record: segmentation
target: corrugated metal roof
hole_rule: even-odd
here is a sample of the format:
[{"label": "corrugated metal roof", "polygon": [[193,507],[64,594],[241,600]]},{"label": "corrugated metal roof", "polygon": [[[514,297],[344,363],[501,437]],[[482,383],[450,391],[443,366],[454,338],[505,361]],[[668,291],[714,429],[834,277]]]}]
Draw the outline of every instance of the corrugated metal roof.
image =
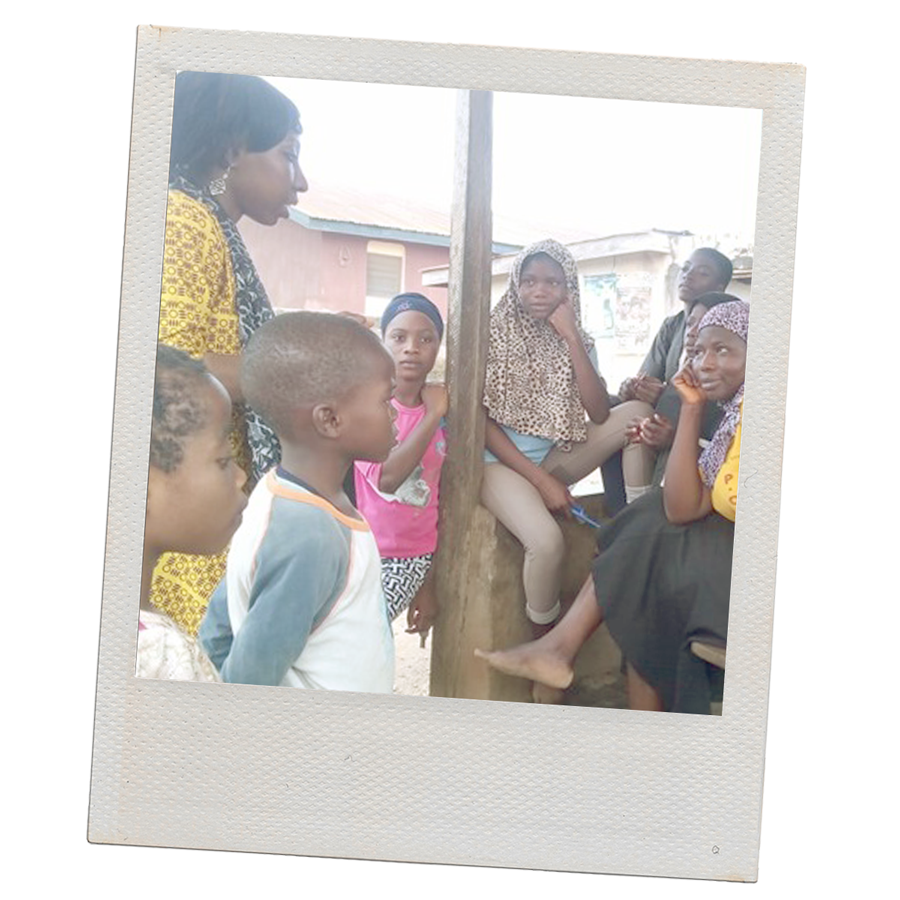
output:
[{"label": "corrugated metal roof", "polygon": [[[397,196],[322,185],[317,183],[306,193],[300,196],[292,217],[307,228],[335,231],[347,230],[353,233],[366,233],[372,228],[415,233],[428,236],[450,238],[450,210],[438,208]],[[577,227],[571,227],[546,221],[530,222],[495,214],[493,218],[494,242],[518,248],[550,236],[565,244],[594,238],[596,234]]]},{"label": "corrugated metal roof", "polygon": [[[637,253],[656,253],[666,255],[672,252],[670,241],[671,236],[690,236],[690,232],[685,231],[675,232],[658,229],[649,229],[645,231],[604,236],[569,242],[567,246],[576,262]],[[436,266],[423,269],[423,283],[427,286],[446,286],[449,275],[449,266]],[[505,275],[511,271],[516,254],[513,252],[495,256],[492,262],[492,276]]]}]

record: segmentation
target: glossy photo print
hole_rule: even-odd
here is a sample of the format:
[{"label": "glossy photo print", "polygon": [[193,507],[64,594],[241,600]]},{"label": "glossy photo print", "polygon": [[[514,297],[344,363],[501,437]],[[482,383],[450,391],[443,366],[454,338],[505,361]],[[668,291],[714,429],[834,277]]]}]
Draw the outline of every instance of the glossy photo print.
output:
[{"label": "glossy photo print", "polygon": [[[453,198],[477,175],[453,171],[459,97],[448,89],[182,71],[175,80],[159,331],[160,348],[182,351],[207,368],[193,388],[158,358],[151,445],[144,606],[138,637],[138,673],[147,676],[199,681],[213,675],[228,683],[695,712],[721,710],[753,251],[761,116],[759,110],[495,92],[477,137],[491,146],[475,163],[491,170],[490,287],[449,311]],[[223,484],[205,483],[190,451],[211,415],[198,405],[194,432],[171,395],[175,382],[184,396],[209,383],[224,386],[231,404],[206,459]],[[484,371],[462,371],[443,341],[445,323],[481,305],[490,319]],[[440,523],[442,472],[450,447],[484,443],[476,497],[453,497],[453,485]],[[356,323],[373,332],[392,359],[393,371],[368,398],[356,389],[374,376],[352,339]],[[701,326],[713,305],[740,303],[735,343],[707,349],[695,368],[695,344],[715,333]],[[453,534],[474,499],[481,507],[482,563],[454,564]],[[353,398],[346,433],[323,434],[311,410],[335,396]],[[470,410],[449,409],[471,373],[486,421],[483,439]],[[156,460],[156,445],[173,441],[178,426],[188,461]],[[380,125],[394,136],[359,153],[351,139],[355,128],[373,134]],[[195,509],[194,532],[165,503],[166,488]],[[686,451],[665,480],[680,421]],[[293,340],[297,363],[280,369],[274,360]],[[662,140],[678,179],[654,164]],[[466,622],[468,605],[491,610],[480,626]],[[392,390],[393,432],[381,395]],[[201,490],[229,489],[228,504]],[[732,378],[722,382],[720,361],[730,364]],[[302,389],[316,377],[320,396]],[[215,553],[190,552],[199,540]]]},{"label": "glossy photo print", "polygon": [[[138,43],[117,398],[109,515],[118,524],[107,547],[89,839],[282,853],[717,878],[755,879],[769,664],[780,463],[803,82],[802,67],[360,41],[335,63],[333,38],[141,29]],[[625,804],[634,812],[632,830],[562,832],[548,822],[620,815]],[[402,763],[416,758],[433,803],[416,805]],[[242,773],[226,817],[214,785]],[[562,745],[568,749],[565,771],[534,774]],[[714,745],[720,781],[700,778]]]}]

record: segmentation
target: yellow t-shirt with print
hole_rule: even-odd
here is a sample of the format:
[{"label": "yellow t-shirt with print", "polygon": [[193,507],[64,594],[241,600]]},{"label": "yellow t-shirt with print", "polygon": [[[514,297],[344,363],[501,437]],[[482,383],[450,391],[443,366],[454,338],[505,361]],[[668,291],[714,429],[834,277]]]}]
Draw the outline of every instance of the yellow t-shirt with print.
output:
[{"label": "yellow t-shirt with print", "polygon": [[711,493],[712,507],[720,514],[734,523],[736,515],[741,437],[742,421],[739,422],[724,461],[716,477]]}]

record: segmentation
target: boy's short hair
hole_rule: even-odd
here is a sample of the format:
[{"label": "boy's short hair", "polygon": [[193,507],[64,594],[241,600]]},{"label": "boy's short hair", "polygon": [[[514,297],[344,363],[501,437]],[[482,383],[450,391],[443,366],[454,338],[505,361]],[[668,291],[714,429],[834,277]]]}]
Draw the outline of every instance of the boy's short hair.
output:
[{"label": "boy's short hair", "polygon": [[200,389],[209,379],[208,370],[202,361],[194,359],[183,351],[160,343],[157,349],[157,357],[151,423],[150,448],[150,464],[167,473],[174,471],[183,460],[184,452],[184,440],[191,434],[202,429],[207,421],[207,407],[202,397]]},{"label": "boy's short hair", "polygon": [[713,248],[706,247],[696,248],[695,253],[701,253],[707,256],[716,268],[721,280],[723,287],[727,287],[732,278],[733,272],[733,264],[724,254]]},{"label": "boy's short hair", "polygon": [[291,434],[294,413],[299,409],[340,400],[371,376],[371,363],[377,358],[390,362],[390,357],[375,334],[351,318],[332,313],[302,311],[280,314],[260,327],[249,340],[244,352],[240,382],[245,399],[279,435]]}]

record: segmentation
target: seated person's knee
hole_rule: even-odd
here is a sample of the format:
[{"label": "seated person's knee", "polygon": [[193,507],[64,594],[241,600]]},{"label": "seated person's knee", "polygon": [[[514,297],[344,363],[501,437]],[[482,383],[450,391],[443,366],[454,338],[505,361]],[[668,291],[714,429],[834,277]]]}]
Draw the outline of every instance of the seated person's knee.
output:
[{"label": "seated person's knee", "polygon": [[524,544],[526,555],[532,558],[538,558],[545,561],[561,561],[565,552],[565,541],[561,530],[554,521],[552,528],[543,529],[535,534]]}]

